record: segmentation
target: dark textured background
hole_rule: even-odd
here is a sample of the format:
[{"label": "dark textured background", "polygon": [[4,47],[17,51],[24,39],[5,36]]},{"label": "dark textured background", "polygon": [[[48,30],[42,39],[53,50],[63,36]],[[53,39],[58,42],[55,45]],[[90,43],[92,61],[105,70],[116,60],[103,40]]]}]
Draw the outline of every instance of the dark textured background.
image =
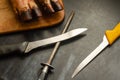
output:
[{"label": "dark textured background", "polygon": [[[75,16],[70,26],[69,30],[71,30],[77,28],[81,28],[83,27],[88,28],[88,31],[83,34],[82,36],[78,36],[77,38],[71,39],[62,43],[52,64],[55,68],[53,72],[54,73],[49,74],[47,80],[120,80],[120,39],[117,40],[112,46],[108,47],[98,56],[85,68],[78,74],[75,78],[71,79],[71,76],[73,72],[80,62],[96,48],[102,41],[102,40],[105,30],[110,29],[111,29],[117,24],[120,22],[120,1],[118,0],[64,0],[65,9],[66,15],[64,22],[59,25],[49,28],[37,30],[7,34],[3,35],[0,35],[0,45],[17,43],[25,41],[33,41],[58,35],[62,30],[68,16],[72,9],[76,12]],[[34,51],[27,56],[19,56],[15,55],[9,56],[0,56],[0,80],[37,80],[39,72],[41,67],[40,63],[42,62],[46,62],[48,59],[52,51],[54,46],[48,46],[50,47],[41,48],[35,51]]]}]

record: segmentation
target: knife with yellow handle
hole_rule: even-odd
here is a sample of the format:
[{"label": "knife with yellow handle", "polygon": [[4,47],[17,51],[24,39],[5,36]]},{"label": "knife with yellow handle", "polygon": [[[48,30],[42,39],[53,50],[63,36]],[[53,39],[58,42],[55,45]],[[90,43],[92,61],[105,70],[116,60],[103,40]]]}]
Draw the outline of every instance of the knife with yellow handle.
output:
[{"label": "knife with yellow handle", "polygon": [[104,35],[102,43],[92,52],[81,62],[75,70],[72,76],[72,78],[76,76],[82,69],[88,65],[88,63],[90,63],[99,53],[109,45],[110,45],[114,44],[112,43],[116,41],[115,40],[120,36],[120,23],[118,24],[117,24],[113,30],[106,30],[105,35]]}]

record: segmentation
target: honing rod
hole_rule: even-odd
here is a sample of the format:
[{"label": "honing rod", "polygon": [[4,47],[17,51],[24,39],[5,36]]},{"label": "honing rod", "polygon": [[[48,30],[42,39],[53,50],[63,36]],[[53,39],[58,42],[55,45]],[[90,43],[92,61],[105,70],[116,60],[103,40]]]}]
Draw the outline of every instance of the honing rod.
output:
[{"label": "honing rod", "polygon": [[[53,69],[54,69],[51,64],[52,64],[52,62],[59,47],[61,42],[57,42],[55,45],[55,46],[52,52],[50,57],[47,62],[48,63],[41,63],[42,67],[43,65],[42,71],[38,79],[39,80],[45,80],[48,73],[50,71]],[[62,34],[66,32],[72,20],[74,15],[74,11],[72,11],[66,24],[62,32]]]}]

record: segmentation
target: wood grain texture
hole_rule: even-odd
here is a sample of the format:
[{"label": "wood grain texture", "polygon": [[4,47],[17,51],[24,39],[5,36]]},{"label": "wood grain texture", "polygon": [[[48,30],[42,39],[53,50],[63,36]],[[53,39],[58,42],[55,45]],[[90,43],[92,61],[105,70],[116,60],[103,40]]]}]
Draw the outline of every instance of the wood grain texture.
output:
[{"label": "wood grain texture", "polygon": [[[62,21],[64,18],[64,10],[60,11],[50,15],[43,15],[39,20],[33,21],[26,23],[20,22],[16,16],[10,4],[9,0],[0,0],[0,34],[14,32],[28,30],[40,28],[49,27],[57,24],[61,22],[62,22]],[[60,0],[61,2],[63,1],[61,0]]]}]

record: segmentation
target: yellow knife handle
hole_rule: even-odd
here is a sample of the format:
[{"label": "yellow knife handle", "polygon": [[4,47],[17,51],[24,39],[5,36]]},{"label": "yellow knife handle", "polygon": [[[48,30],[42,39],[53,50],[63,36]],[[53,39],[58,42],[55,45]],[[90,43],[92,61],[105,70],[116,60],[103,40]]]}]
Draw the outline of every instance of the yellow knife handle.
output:
[{"label": "yellow knife handle", "polygon": [[120,36],[120,23],[118,23],[113,30],[106,30],[106,36],[110,45]]}]

